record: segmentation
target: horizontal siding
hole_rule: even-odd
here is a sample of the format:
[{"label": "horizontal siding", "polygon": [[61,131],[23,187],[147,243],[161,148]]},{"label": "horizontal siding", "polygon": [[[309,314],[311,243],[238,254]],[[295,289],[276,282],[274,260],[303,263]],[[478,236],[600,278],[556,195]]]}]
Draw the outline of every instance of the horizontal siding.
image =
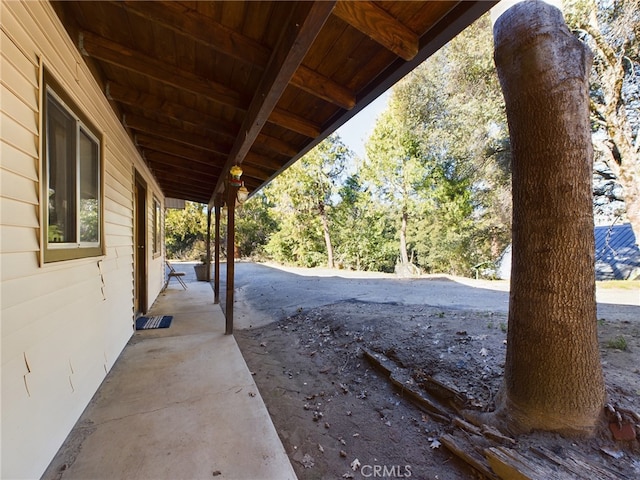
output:
[{"label": "horizontal siding", "polygon": [[32,205],[38,205],[39,201],[37,189],[37,184],[32,180],[8,171],[3,171],[0,180],[0,196],[19,201]]},{"label": "horizontal siding", "polygon": [[3,113],[0,119],[0,129],[3,141],[12,146],[36,158],[38,157],[38,135],[34,134],[34,131],[37,131],[37,125],[33,125],[30,129],[19,123],[9,115]]},{"label": "horizontal siding", "polygon": [[[48,3],[44,2],[2,2],[0,104],[2,114],[0,129],[0,262],[2,335],[1,340],[2,392],[2,478],[39,478],[133,333],[134,259],[133,219],[133,180],[136,169],[147,183],[149,199],[155,195],[162,201],[163,197],[155,181]],[[40,264],[40,130],[40,61],[48,69],[67,94],[97,128],[103,140],[105,256],[46,264]],[[148,247],[148,294],[151,303],[160,290],[163,281],[162,256],[153,260]],[[147,214],[151,219],[153,203],[149,200]],[[151,242],[151,231],[146,238]]]},{"label": "horizontal siding", "polygon": [[[10,226],[2,225],[0,229],[0,243],[2,247],[2,251],[3,255],[13,253],[33,252],[32,255],[39,251],[39,247],[38,232],[32,228]],[[4,309],[6,299],[4,290],[6,286],[3,284],[2,296],[4,301],[2,306]],[[2,264],[3,275],[7,273],[11,274],[11,272],[4,272],[5,266]]]},{"label": "horizontal siding", "polygon": [[19,97],[13,92],[3,85],[0,85],[0,108],[3,114],[12,119],[27,130],[32,129],[31,134],[38,135],[37,127],[38,121],[38,114],[37,105],[33,106],[26,104],[23,99]]},{"label": "horizontal siding", "polygon": [[[38,208],[37,205],[0,196],[0,214],[2,217],[2,224],[8,226],[29,227],[35,229],[39,228]],[[7,172],[3,175],[9,175]]]},{"label": "horizontal siding", "polygon": [[3,171],[7,172],[11,172],[29,179],[37,183],[39,179],[38,166],[38,159],[32,155],[28,154],[5,142],[0,135],[0,165]]}]

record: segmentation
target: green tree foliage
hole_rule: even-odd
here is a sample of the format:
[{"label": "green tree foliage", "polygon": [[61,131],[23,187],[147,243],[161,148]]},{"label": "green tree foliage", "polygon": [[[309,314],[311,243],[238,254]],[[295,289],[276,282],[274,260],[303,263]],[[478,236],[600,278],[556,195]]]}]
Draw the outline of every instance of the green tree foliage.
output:
[{"label": "green tree foliage", "polygon": [[[370,184],[375,195],[383,201],[394,221],[398,234],[398,245],[396,249],[401,268],[406,269],[409,265],[409,247],[407,237],[407,229],[412,219],[412,214],[417,207],[417,193],[428,179],[428,171],[425,167],[424,157],[421,143],[422,137],[415,131],[417,111],[422,105],[412,102],[411,91],[398,87],[393,92],[387,108],[377,120],[374,129],[365,146],[367,156],[362,172],[363,179]],[[432,110],[427,107],[423,111],[429,116]],[[417,107],[414,111],[411,107]]]},{"label": "green tree foliage", "polygon": [[264,248],[270,237],[277,229],[277,223],[272,216],[271,211],[272,206],[264,193],[258,192],[241,207],[236,209],[236,214],[235,225],[236,229],[235,242],[239,250],[240,256],[261,258],[264,254]]},{"label": "green tree foliage", "polygon": [[266,195],[274,205],[275,215],[280,225],[280,230],[272,236],[265,249],[277,261],[306,266],[317,266],[323,264],[334,267],[333,255],[332,230],[330,223],[330,211],[333,207],[334,196],[340,177],[344,170],[347,160],[352,154],[337,135],[331,135],[278,177],[268,189]]},{"label": "green tree foliage", "polygon": [[[411,250],[416,263],[425,270],[470,275],[474,264],[497,259],[509,240],[510,230],[509,148],[504,107],[492,59],[492,36],[488,17],[483,17],[394,87],[388,109],[380,118],[367,145],[368,164],[363,173],[387,203],[397,211],[401,262],[407,261]],[[406,224],[407,253],[402,251],[402,227]]]},{"label": "green tree foliage", "polygon": [[207,225],[206,206],[201,204],[187,201],[184,209],[168,209],[165,216],[165,237],[167,257],[171,259],[197,260],[204,251],[204,247],[206,239]]},{"label": "green tree foliage", "polygon": [[396,231],[387,210],[380,202],[376,202],[369,191],[364,188],[357,174],[353,174],[347,178],[339,191],[340,201],[333,211],[332,219],[335,226],[336,254],[339,266],[345,269],[393,272],[397,254],[397,248]]}]

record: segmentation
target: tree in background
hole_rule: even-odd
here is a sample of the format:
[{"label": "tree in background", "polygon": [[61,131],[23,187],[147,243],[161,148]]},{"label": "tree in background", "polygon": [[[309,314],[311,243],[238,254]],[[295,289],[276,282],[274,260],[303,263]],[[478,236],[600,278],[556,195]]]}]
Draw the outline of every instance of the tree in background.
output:
[{"label": "tree in background", "polygon": [[336,134],[330,136],[304,156],[296,163],[281,174],[268,188],[267,196],[275,206],[280,223],[280,230],[271,237],[266,249],[277,260],[307,266],[316,266],[326,262],[329,268],[334,268],[334,257],[330,218],[330,211],[333,206],[334,196],[340,177],[344,170],[348,159],[352,154]]},{"label": "tree in background", "polygon": [[[410,113],[420,106],[411,102],[406,90],[399,88],[394,88],[387,108],[377,120],[372,133],[365,145],[366,159],[361,173],[363,180],[371,186],[372,190],[392,216],[397,226],[398,244],[397,250],[399,258],[398,267],[401,271],[411,272],[408,248],[407,233],[410,218],[417,208],[418,192],[428,180],[429,172],[424,163],[421,148],[421,139],[414,129],[415,125]],[[425,96],[424,99],[433,100],[435,96]]]},{"label": "tree in background", "polygon": [[401,259],[407,262],[409,253],[403,251],[403,226],[409,225],[405,233],[419,266],[427,271],[471,275],[474,264],[497,259],[510,240],[510,151],[503,102],[492,58],[492,38],[489,18],[485,15],[395,86],[387,112],[381,117],[367,146],[369,161],[366,176],[390,206],[396,206],[402,219],[399,228]]},{"label": "tree in background", "polygon": [[610,171],[602,171],[601,175],[614,175],[621,184],[627,217],[633,228],[636,238],[640,238],[640,119],[640,31],[640,0],[564,0],[566,21],[579,38],[588,44],[594,55],[594,62],[591,74],[591,102],[592,124],[596,161],[601,159]]},{"label": "tree in background", "polygon": [[264,254],[264,248],[271,236],[277,229],[277,223],[271,213],[272,206],[263,192],[258,192],[236,210],[235,226],[236,230],[235,241],[241,257],[254,257],[261,258]]},{"label": "tree in background", "polygon": [[207,230],[206,205],[187,201],[184,209],[167,209],[165,217],[165,237],[167,256],[170,259],[193,260],[198,259],[203,252],[204,254]]},{"label": "tree in background", "polygon": [[374,199],[370,192],[362,185],[357,172],[346,179],[339,191],[340,201],[333,210],[332,220],[335,227],[336,256],[340,267],[355,270],[361,270],[393,272],[397,255],[397,242],[394,238],[396,233],[386,208]]}]

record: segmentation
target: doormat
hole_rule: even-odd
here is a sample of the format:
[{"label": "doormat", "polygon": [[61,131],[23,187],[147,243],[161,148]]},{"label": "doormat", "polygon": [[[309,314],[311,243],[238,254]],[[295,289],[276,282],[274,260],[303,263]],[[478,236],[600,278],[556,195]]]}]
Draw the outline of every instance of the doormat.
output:
[{"label": "doormat", "polygon": [[161,328],[168,328],[171,324],[173,316],[141,316],[136,319],[136,330],[152,329]]}]

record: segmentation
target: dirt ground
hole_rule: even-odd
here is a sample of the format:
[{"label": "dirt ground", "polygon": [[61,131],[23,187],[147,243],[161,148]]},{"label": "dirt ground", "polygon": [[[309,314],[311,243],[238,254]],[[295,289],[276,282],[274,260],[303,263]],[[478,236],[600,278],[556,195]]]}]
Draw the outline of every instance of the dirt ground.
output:
[{"label": "dirt ground", "polygon": [[[507,313],[388,303],[374,303],[352,299],[297,312],[267,326],[236,331],[235,336],[299,478],[304,479],[375,478],[461,479],[483,477],[455,456],[442,444],[448,435],[466,436],[473,448],[482,449],[476,437],[462,430],[452,422],[460,408],[491,412],[502,379],[506,347]],[[612,311],[607,317],[598,319],[600,344],[609,401],[619,411],[640,412],[640,320]],[[608,424],[604,424],[594,439],[577,441],[550,434],[532,434],[516,438],[516,444],[508,446],[523,452],[543,448],[562,457],[578,456],[615,478],[640,478],[640,445],[638,441],[614,441]],[[412,400],[410,390],[446,409],[443,415]],[[376,362],[387,366],[404,390],[393,384],[386,372],[375,367]],[[623,413],[623,421],[640,424],[640,418],[631,419]]]}]

